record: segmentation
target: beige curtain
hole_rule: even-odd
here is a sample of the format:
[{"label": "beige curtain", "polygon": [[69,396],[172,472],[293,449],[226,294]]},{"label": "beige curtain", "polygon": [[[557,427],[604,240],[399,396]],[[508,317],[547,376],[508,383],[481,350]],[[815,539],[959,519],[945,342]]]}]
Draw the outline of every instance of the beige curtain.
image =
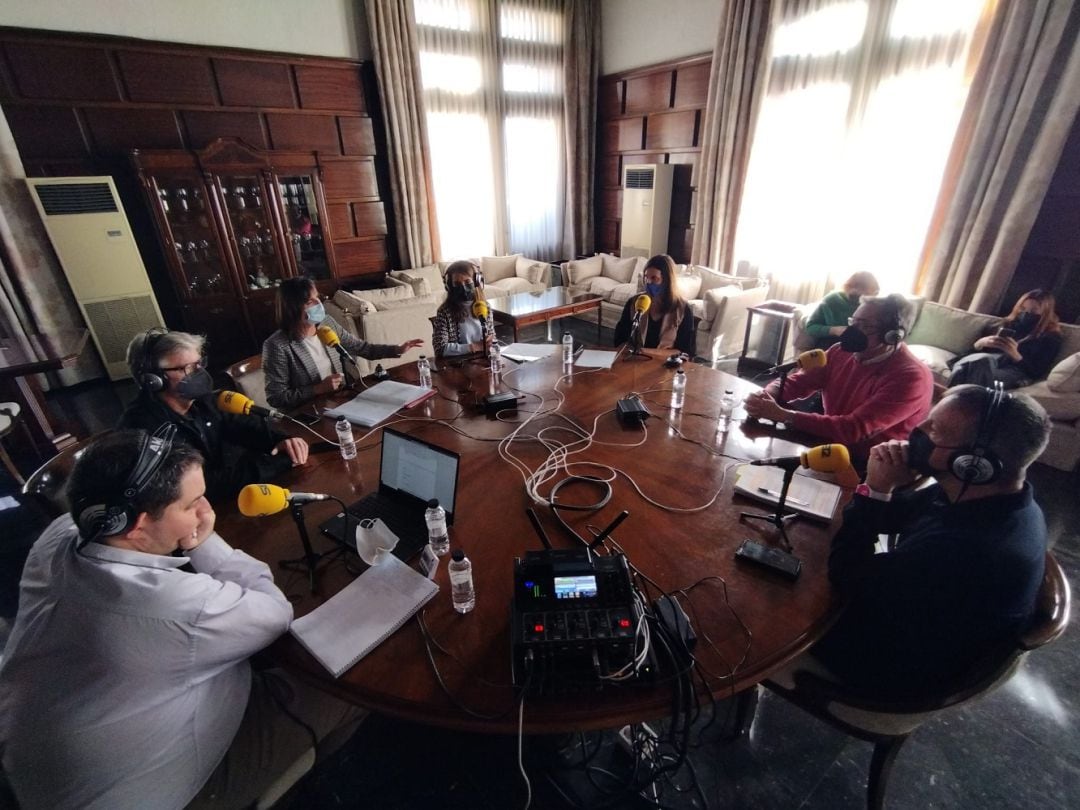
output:
[{"label": "beige curtain", "polygon": [[[85,323],[61,269],[58,264],[25,183],[26,174],[5,116],[0,110],[0,329],[6,337],[18,338],[27,335],[53,332],[60,329],[85,328]],[[46,389],[52,384],[70,385],[104,375],[104,370],[92,345],[90,342],[75,365],[39,378]]]},{"label": "beige curtain", "polygon": [[751,138],[766,83],[768,46],[773,0],[727,0],[723,5],[717,39],[712,61],[694,213],[695,226],[691,261],[728,273],[732,270],[735,233],[749,159]]},{"label": "beige curtain", "polygon": [[1080,4],[1074,0],[1030,0],[1029,2],[1001,2],[971,90],[946,175],[956,179],[944,186],[923,255],[917,291],[935,301],[980,312],[995,312],[1008,303],[1001,300],[1014,273],[1080,106]]},{"label": "beige curtain", "polygon": [[596,131],[597,91],[600,68],[601,15],[599,6],[590,0],[567,0],[564,14],[566,37],[563,60],[566,101],[563,115],[566,159],[565,166],[566,181],[562,255],[567,258],[592,253],[594,245],[593,201]]},{"label": "beige curtain", "polygon": [[403,270],[431,264],[438,254],[438,232],[434,208],[426,122],[421,99],[422,89],[412,0],[367,0],[364,4],[369,26],[387,139],[393,202],[395,234]]}]

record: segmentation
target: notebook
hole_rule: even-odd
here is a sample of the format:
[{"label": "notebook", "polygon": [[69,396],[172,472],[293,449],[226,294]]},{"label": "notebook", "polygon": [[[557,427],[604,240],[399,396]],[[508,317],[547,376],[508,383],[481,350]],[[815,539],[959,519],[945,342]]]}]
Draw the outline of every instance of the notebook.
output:
[{"label": "notebook", "polygon": [[291,634],[336,678],[355,664],[397,630],[439,591],[438,585],[393,556],[387,556],[318,608],[293,622],[290,628]]},{"label": "notebook", "polygon": [[410,408],[434,395],[435,389],[389,380],[378,383],[363,391],[351,400],[336,407],[324,411],[324,415],[336,418],[344,417],[351,423],[366,427],[371,427],[388,418],[402,408]]},{"label": "notebook", "polygon": [[350,506],[349,537],[345,538],[345,516],[342,512],[320,525],[320,530],[340,543],[354,548],[356,520],[367,518],[381,518],[400,540],[392,553],[402,560],[408,560],[426,544],[428,537],[424,514],[428,500],[436,498],[445,511],[448,526],[454,521],[459,460],[458,454],[410,435],[384,427],[380,463],[380,477],[378,489]]},{"label": "notebook", "polygon": [[[785,503],[785,508],[790,511],[827,521],[832,519],[842,491],[837,485],[801,474],[796,474],[791,483]],[[734,490],[749,497],[775,506],[778,502],[783,480],[783,470],[775,466],[754,466],[748,464],[738,467]]]}]

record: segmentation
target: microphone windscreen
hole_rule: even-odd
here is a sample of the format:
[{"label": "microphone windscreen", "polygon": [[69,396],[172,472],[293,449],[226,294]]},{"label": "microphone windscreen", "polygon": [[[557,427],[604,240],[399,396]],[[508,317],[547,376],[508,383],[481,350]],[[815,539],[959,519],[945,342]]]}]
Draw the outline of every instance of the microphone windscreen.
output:
[{"label": "microphone windscreen", "polygon": [[824,350],[820,349],[813,349],[801,353],[798,358],[798,366],[802,369],[810,369],[822,367],[827,364],[827,356]]},{"label": "microphone windscreen", "polygon": [[801,460],[803,466],[816,471],[834,473],[851,467],[849,451],[844,445],[835,443],[816,446],[802,453]]},{"label": "microphone windscreen", "polygon": [[477,300],[472,303],[472,314],[476,317],[485,320],[489,312],[486,302]]},{"label": "microphone windscreen", "polygon": [[283,510],[289,505],[289,490],[270,484],[251,484],[244,487],[240,492],[237,501],[238,507],[243,516],[254,517],[274,514]]},{"label": "microphone windscreen", "polygon": [[331,327],[324,325],[317,326],[316,332],[321,342],[326,346],[333,347],[339,345],[340,341],[339,337]]},{"label": "microphone windscreen", "polygon": [[253,405],[255,404],[253,400],[238,392],[225,390],[219,392],[216,402],[218,409],[225,413],[241,415],[249,414]]},{"label": "microphone windscreen", "polygon": [[639,313],[644,313],[648,311],[651,305],[651,297],[647,294],[640,294],[635,301],[635,310]]}]

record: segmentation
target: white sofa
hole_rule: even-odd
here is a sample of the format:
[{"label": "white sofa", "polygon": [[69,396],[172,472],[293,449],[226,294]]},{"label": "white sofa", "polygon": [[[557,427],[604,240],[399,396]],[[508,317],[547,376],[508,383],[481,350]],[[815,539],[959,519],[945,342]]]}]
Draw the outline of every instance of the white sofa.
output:
[{"label": "white sofa", "polygon": [[[699,265],[677,265],[677,283],[682,295],[688,302],[696,322],[696,355],[706,358],[720,357],[740,351],[743,343],[748,307],[762,303],[767,297],[768,283],[755,278],[726,275]],[[603,296],[601,307],[602,324],[610,329],[615,327],[628,300],[643,291],[643,270],[647,260],[643,257],[628,257],[624,259],[608,254],[601,253],[594,256],[564,263],[562,269],[564,281],[572,293],[591,293]]]},{"label": "white sofa", "polygon": [[[402,358],[378,360],[385,369],[414,361],[422,354],[433,355],[431,320],[446,296],[443,274],[450,261],[419,268],[390,272],[382,287],[352,291],[338,290],[326,304],[327,312],[353,335],[368,342],[397,345],[413,338],[424,339],[423,347],[409,351]],[[544,290],[550,284],[551,268],[549,264],[514,255],[505,257],[484,257],[473,260],[481,269],[485,279],[485,295],[488,299],[516,293]],[[375,362],[357,359],[362,373],[367,374],[374,370]]]},{"label": "white sofa", "polygon": [[[1080,326],[1062,324],[1063,343],[1048,378],[1017,390],[1030,395],[1046,409],[1052,421],[1051,442],[1038,461],[1059,469],[1072,471],[1080,460]],[[912,352],[930,367],[938,384],[946,386],[951,372],[948,364],[953,358],[970,352],[974,341],[1003,320],[998,317],[966,311],[922,299],[912,299],[919,310],[907,343]],[[806,320],[816,307],[816,302],[800,308],[795,320],[793,341],[796,349],[810,348],[804,328]]]}]

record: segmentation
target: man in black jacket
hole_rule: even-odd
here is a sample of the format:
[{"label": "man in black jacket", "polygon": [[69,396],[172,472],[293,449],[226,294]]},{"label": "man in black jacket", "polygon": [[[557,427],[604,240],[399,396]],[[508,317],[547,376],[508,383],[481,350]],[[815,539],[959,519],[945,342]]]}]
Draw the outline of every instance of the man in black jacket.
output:
[{"label": "man in black jacket", "polygon": [[207,496],[211,501],[234,497],[244,485],[268,480],[289,468],[306,462],[309,449],[305,440],[274,432],[264,417],[222,413],[213,401],[212,378],[205,368],[204,337],[187,333],[153,329],[136,336],[128,346],[127,361],[134,378],[140,387],[140,393],[120,418],[118,427],[143,429],[152,434],[162,423],[171,422],[177,426],[176,439],[197,448],[205,459]]},{"label": "man in black jacket", "polygon": [[[1030,622],[1044,571],[1047,537],[1044,517],[1025,478],[1027,468],[1046,447],[1050,424],[1044,409],[1028,396],[970,385],[951,389],[906,441],[893,440],[873,447],[870,454],[867,477],[845,511],[843,524],[832,542],[828,576],[846,604],[839,620],[809,653],[835,679],[857,691],[884,696],[917,695],[946,688],[985,656],[1010,643]],[[915,481],[920,474],[935,477],[937,484],[914,492],[893,492]],[[874,553],[879,534],[898,534],[898,544],[887,553]]]}]

